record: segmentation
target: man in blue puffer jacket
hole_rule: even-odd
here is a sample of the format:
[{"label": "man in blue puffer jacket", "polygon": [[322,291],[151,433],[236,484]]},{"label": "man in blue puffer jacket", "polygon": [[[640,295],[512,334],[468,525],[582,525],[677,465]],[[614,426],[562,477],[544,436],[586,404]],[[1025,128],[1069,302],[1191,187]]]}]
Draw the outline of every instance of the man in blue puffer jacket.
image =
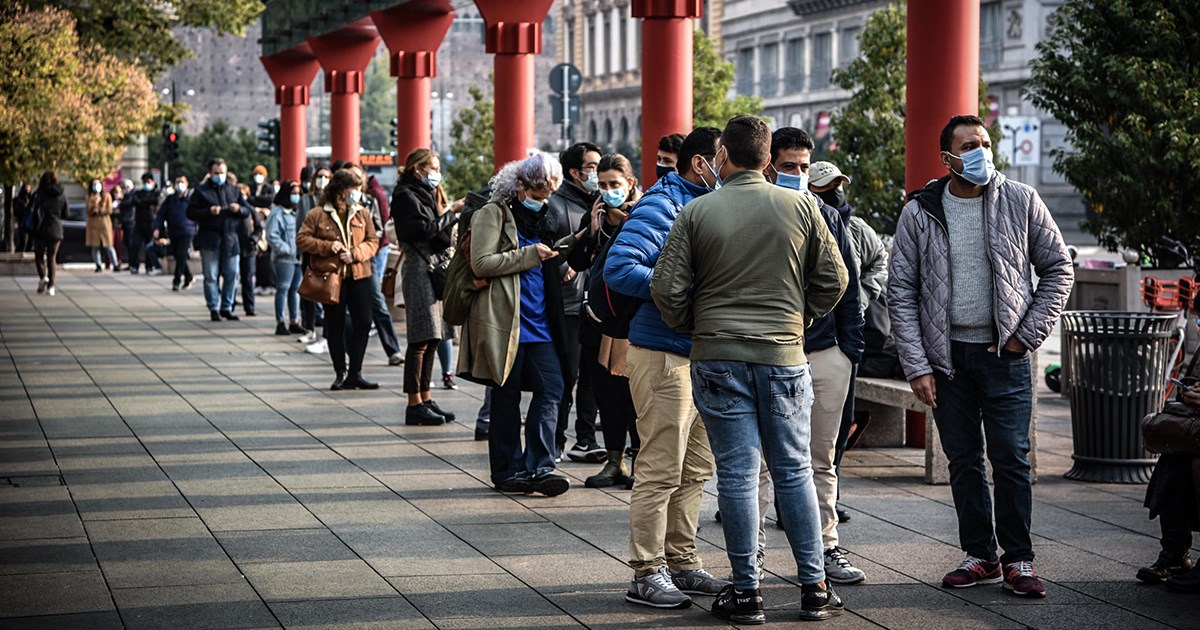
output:
[{"label": "man in blue puffer jacket", "polygon": [[703,569],[695,544],[703,486],[714,474],[715,465],[706,432],[693,404],[690,371],[691,337],[666,326],[650,294],[653,270],[677,215],[689,201],[710,191],[717,181],[712,166],[721,130],[706,126],[695,130],[685,139],[679,151],[678,172],[669,172],[650,188],[633,210],[609,251],[604,270],[604,279],[610,289],[645,300],[631,321],[627,367],[631,393],[638,416],[637,427],[641,443],[630,507],[630,565],[635,573],[625,600],[661,608],[685,608],[692,603],[686,593],[717,594],[728,582],[714,578]]}]

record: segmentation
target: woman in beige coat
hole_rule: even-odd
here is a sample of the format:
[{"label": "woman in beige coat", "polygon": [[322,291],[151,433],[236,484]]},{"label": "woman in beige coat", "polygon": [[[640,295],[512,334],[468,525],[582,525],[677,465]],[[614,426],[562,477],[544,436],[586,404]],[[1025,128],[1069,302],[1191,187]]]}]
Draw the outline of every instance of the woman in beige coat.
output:
[{"label": "woman in beige coat", "polygon": [[[475,380],[493,384],[489,438],[491,480],[498,491],[558,495],[570,489],[567,478],[555,472],[555,434],[558,407],[564,388],[556,342],[553,309],[562,302],[551,283],[562,278],[557,267],[577,238],[573,233],[555,243],[553,220],[546,217],[546,200],[562,182],[562,169],[556,158],[544,153],[536,153],[522,161],[509,163],[492,179],[492,201],[476,212],[471,219],[471,264],[474,275],[490,283],[478,292],[463,330],[458,370]],[[533,394],[525,424],[525,440],[522,446],[520,404],[523,390]]]},{"label": "woman in beige coat", "polygon": [[90,184],[86,200],[86,225],[85,244],[92,249],[92,254],[96,273],[102,272],[103,268],[101,257],[102,250],[107,253],[109,263],[114,272],[120,267],[113,244],[113,231],[111,217],[113,210],[112,198],[109,193],[104,191],[102,182],[98,179],[93,179]]}]

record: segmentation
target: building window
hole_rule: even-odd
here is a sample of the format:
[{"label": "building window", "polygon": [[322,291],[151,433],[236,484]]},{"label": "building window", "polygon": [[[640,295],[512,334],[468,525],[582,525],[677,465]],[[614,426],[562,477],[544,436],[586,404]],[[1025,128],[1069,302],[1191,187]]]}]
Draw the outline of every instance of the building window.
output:
[{"label": "building window", "polygon": [[611,119],[606,119],[605,124],[605,142],[606,146],[611,146],[613,143],[613,127]]},{"label": "building window", "polygon": [[589,37],[585,37],[585,44],[587,48],[587,72],[589,76],[595,76],[598,74],[596,62],[596,52],[597,44],[594,36],[596,15],[590,15],[587,19],[586,33]]},{"label": "building window", "polygon": [[804,39],[791,39],[786,43],[785,52],[785,66],[784,70],[785,82],[785,92],[790,93],[802,92],[804,88],[805,70],[805,62]]},{"label": "building window", "polygon": [[779,47],[778,43],[771,43],[763,46],[761,53],[761,74],[760,83],[761,96],[766,97],[772,97],[776,95],[778,91],[779,67]]},{"label": "building window", "polygon": [[620,137],[621,142],[626,143],[630,142],[629,131],[629,124],[627,118],[622,117],[620,125],[620,130],[621,134]]},{"label": "building window", "polygon": [[574,21],[567,22],[567,30],[565,36],[567,50],[565,58],[568,63],[575,64],[575,26]]},{"label": "building window", "polygon": [[812,67],[811,85],[812,89],[821,89],[829,87],[832,68],[832,34],[828,32],[816,34],[813,38]]},{"label": "building window", "polygon": [[629,20],[624,16],[618,17],[619,25],[619,36],[620,64],[617,70],[623,70],[630,67],[628,61],[628,48],[627,44],[628,28],[628,24]]},{"label": "building window", "polygon": [[1002,7],[1000,1],[984,2],[980,8],[980,67],[985,68],[997,68],[1003,60],[1002,19]]},{"label": "building window", "polygon": [[856,58],[859,56],[859,38],[861,28],[857,27],[842,29],[840,33],[839,50],[839,67],[845,67]]},{"label": "building window", "polygon": [[749,95],[754,95],[754,49],[750,48],[745,48],[738,51],[735,70],[736,70],[736,90],[738,94]]},{"label": "building window", "polygon": [[[612,38],[612,24],[607,14],[602,17],[603,25],[603,37],[602,42],[606,48],[611,44]],[[603,73],[606,74],[612,71],[610,61],[612,57],[607,50],[603,56]]]}]

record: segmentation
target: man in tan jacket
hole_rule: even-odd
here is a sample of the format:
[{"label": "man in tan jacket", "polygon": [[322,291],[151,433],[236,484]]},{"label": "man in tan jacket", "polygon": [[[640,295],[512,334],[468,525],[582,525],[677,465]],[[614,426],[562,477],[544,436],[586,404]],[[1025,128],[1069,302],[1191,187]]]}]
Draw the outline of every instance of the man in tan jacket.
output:
[{"label": "man in tan jacket", "polygon": [[719,505],[734,581],[715,598],[712,614],[734,623],[758,624],[765,620],[756,569],[759,521],[757,495],[760,456],[766,456],[802,585],[801,619],[825,619],[841,613],[842,602],[825,583],[819,520],[809,450],[812,381],[803,346],[806,323],[832,310],[847,287],[848,277],[837,246],[813,198],[770,184],[762,174],[770,159],[771,132],[763,121],[750,115],[731,119],[721,136],[714,169],[722,188],[690,202],[676,220],[655,270],[650,290],[666,324],[692,331],[691,373],[694,399],[706,428],[717,467]]}]

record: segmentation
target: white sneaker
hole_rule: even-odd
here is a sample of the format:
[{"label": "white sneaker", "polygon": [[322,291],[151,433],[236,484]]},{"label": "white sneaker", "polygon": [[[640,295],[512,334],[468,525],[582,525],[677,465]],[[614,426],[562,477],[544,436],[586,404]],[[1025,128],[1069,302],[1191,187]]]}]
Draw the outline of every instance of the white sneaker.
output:
[{"label": "white sneaker", "polygon": [[305,352],[312,354],[325,354],[328,350],[327,341],[323,338],[305,347]]},{"label": "white sneaker", "polygon": [[56,294],[56,287],[52,286],[51,286],[47,288],[47,295],[50,296],[55,296]]},{"label": "white sneaker", "polygon": [[315,331],[309,331],[304,334],[297,339],[298,342],[309,344],[317,340],[317,335]]},{"label": "white sneaker", "polygon": [[160,269],[157,268],[149,270],[146,274],[148,276],[156,276],[164,274],[162,273],[164,272]]},{"label": "white sneaker", "polygon": [[845,550],[839,547],[834,547],[824,551],[824,567],[826,576],[829,581],[839,584],[855,584],[865,581],[865,575],[863,571],[853,566],[845,556]]},{"label": "white sneaker", "polygon": [[48,280],[44,278],[40,278],[36,293],[40,294],[45,292],[48,285]]}]

